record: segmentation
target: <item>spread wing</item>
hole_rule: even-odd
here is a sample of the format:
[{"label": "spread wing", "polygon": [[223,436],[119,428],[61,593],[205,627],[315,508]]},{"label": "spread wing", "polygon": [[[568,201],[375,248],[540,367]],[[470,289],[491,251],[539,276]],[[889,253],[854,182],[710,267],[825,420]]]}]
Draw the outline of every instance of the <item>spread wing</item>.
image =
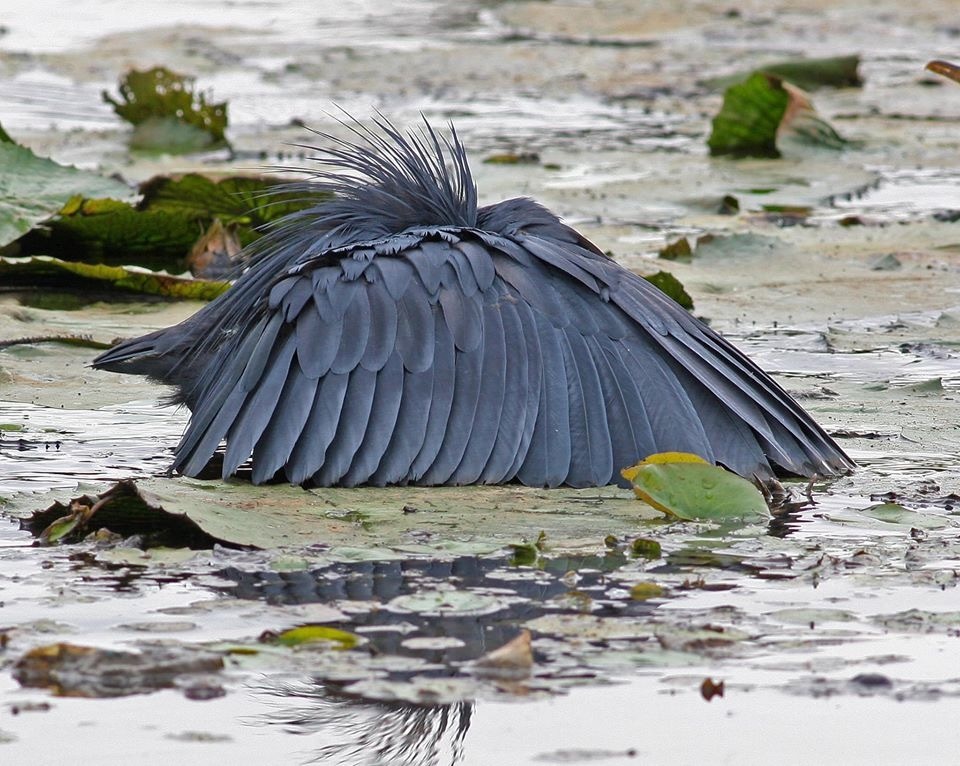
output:
[{"label": "spread wing", "polygon": [[647,283],[590,248],[565,226],[533,226],[507,236],[471,229],[424,230],[399,252],[385,243],[351,247],[298,266],[274,281],[259,310],[210,363],[201,380],[191,423],[177,451],[175,467],[188,475],[199,472],[225,440],[224,477],[251,459],[255,483],[281,475],[291,482],[321,485],[494,483],[515,480],[532,485],[602,485],[617,479],[619,469],[655,451],[693,451],[746,475],[771,476],[771,462],[794,474],[830,474],[847,465],[831,441],[770,378],[724,341]]}]

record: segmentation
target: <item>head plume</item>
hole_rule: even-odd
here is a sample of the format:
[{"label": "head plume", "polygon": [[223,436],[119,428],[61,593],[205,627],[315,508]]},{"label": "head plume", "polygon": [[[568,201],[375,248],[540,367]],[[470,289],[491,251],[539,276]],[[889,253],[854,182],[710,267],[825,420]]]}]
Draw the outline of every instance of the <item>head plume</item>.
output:
[{"label": "head plume", "polygon": [[419,128],[404,133],[381,115],[374,121],[375,129],[353,120],[340,122],[357,138],[353,141],[320,132],[315,133],[326,142],[325,146],[303,146],[316,152],[311,158],[326,167],[309,172],[309,180],[285,185],[286,192],[295,191],[307,196],[322,192],[332,193],[334,198],[304,210],[279,222],[280,226],[308,227],[327,234],[339,244],[380,238],[416,227],[447,226],[474,227],[477,220],[477,194],[464,147],[451,124],[449,137],[440,135],[425,118]]}]

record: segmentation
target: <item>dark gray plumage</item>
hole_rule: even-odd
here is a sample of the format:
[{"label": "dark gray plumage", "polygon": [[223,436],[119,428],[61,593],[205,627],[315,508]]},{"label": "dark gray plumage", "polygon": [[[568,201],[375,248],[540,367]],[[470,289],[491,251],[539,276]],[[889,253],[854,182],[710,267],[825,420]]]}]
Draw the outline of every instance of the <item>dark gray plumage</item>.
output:
[{"label": "dark gray plumage", "polygon": [[737,350],[640,277],[623,268],[530,199],[513,199],[480,209],[465,152],[454,131],[445,139],[428,126],[405,135],[382,119],[373,130],[355,126],[356,144],[323,135],[331,145],[317,157],[330,168],[291,188],[305,195],[331,191],[336,197],[284,218],[252,247],[250,265],[231,290],[181,324],[116,346],[95,360],[96,368],[147,375],[176,387],[193,416],[176,451],[174,469],[191,476],[201,472],[225,441],[224,477],[251,459],[254,483],[277,478],[314,485],[500,483],[587,486],[619,481],[619,470],[654,452],[692,451],[748,477],[769,479],[776,472],[806,476],[846,473],[854,464],[779,386]]}]

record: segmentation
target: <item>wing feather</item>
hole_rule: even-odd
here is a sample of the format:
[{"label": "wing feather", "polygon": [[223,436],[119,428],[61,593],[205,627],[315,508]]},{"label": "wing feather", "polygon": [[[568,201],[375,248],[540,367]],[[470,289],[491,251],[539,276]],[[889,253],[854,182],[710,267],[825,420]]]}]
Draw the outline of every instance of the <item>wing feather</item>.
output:
[{"label": "wing feather", "polygon": [[369,422],[376,388],[377,373],[366,370],[358,366],[349,373],[349,381],[336,425],[336,434],[326,450],[322,464],[312,477],[312,484],[319,486],[330,486],[338,483],[348,470],[361,444]]},{"label": "wing feather", "polygon": [[261,436],[253,452],[253,483],[259,484],[272,478],[287,462],[300,436],[309,417],[319,383],[319,381],[304,374],[295,359],[292,364],[282,393],[268,425]]},{"label": "wing feather", "polygon": [[289,333],[278,339],[261,378],[252,389],[242,408],[233,421],[226,435],[227,446],[222,469],[222,478],[228,478],[250,457],[256,444],[273,416],[289,374],[296,347]]},{"label": "wing feather", "polygon": [[562,336],[570,401],[571,463],[567,483],[575,487],[602,485],[609,483],[613,472],[613,462],[610,436],[604,398],[595,363],[588,350],[583,336],[574,328],[566,328]]},{"label": "wing feather", "polygon": [[497,425],[498,429],[495,442],[483,471],[478,478],[481,483],[498,483],[507,479],[517,458],[525,428],[527,414],[526,409],[532,403],[528,394],[529,374],[528,351],[519,314],[512,300],[503,299],[499,304],[506,355],[503,403]]},{"label": "wing feather", "polygon": [[324,462],[327,450],[336,433],[350,377],[348,374],[328,373],[320,380],[309,416],[293,449],[285,468],[288,480],[294,484],[303,484],[318,471]]},{"label": "wing feather", "polygon": [[543,314],[535,313],[536,332],[541,352],[540,362],[542,371],[538,414],[527,453],[517,475],[521,482],[528,485],[553,487],[562,484],[569,474],[571,459],[571,433],[567,373],[560,336],[561,332]]},{"label": "wing feather", "polygon": [[507,351],[504,334],[504,326],[497,294],[491,288],[483,308],[483,355],[480,373],[480,385],[469,439],[459,464],[448,482],[455,484],[470,484],[477,481],[487,464],[493,450],[502,421],[506,379]]},{"label": "wing feather", "polygon": [[354,486],[367,482],[377,469],[389,445],[397,423],[403,389],[404,368],[398,353],[394,352],[388,360],[386,365],[376,373],[376,386],[365,433],[348,471],[338,483],[346,486]]},{"label": "wing feather", "polygon": [[[456,350],[452,336],[440,312],[435,314],[435,342],[431,397],[428,418],[422,445],[411,466],[409,476],[411,480],[427,483],[425,475],[431,468],[441,451],[450,421],[458,372],[458,360],[460,353]],[[474,350],[473,354],[477,355],[479,350]]]}]

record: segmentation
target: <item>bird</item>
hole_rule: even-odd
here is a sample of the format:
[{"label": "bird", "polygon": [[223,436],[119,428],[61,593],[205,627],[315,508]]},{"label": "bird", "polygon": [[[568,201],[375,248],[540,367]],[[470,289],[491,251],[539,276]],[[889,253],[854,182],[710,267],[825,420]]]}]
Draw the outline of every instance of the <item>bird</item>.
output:
[{"label": "bird", "polygon": [[344,120],[347,138],[319,132],[307,178],[283,184],[281,193],[300,195],[305,207],[278,220],[246,251],[242,272],[227,291],[181,323],[114,346],[92,361],[97,369],[141,375],[176,388],[172,398],[192,412],[173,459],[172,472],[197,477],[220,454],[224,480],[243,468],[255,484],[284,481],[305,486],[518,484],[540,487],[592,487],[624,482],[619,471],[654,452],[689,452],[761,483],[779,476],[832,477],[850,472],[855,464],[789,394],[738,349],[643,278],[631,272],[539,203],[522,196],[481,207],[465,147],[452,123],[440,131],[426,119],[404,130],[380,114],[370,121]]}]

